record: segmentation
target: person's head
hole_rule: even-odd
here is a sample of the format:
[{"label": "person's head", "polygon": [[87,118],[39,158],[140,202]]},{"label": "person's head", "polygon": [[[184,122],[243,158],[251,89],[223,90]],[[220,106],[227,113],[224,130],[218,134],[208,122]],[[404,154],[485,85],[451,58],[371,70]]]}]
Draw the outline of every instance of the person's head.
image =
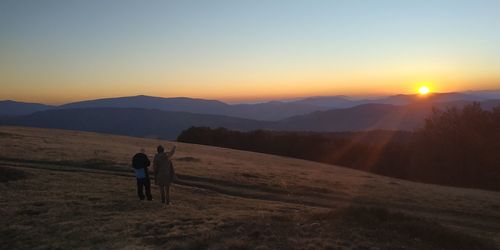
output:
[{"label": "person's head", "polygon": [[141,153],[145,154],[146,152],[144,148],[142,148],[140,149],[140,153]]},{"label": "person's head", "polygon": [[159,153],[163,153],[164,151],[164,147],[161,145],[160,144],[157,148],[157,152]]}]

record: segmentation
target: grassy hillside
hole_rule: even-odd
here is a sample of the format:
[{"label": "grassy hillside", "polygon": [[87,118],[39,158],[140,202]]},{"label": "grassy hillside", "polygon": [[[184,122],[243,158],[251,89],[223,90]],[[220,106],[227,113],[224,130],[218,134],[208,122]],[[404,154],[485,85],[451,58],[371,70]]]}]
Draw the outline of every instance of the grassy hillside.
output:
[{"label": "grassy hillside", "polygon": [[[7,248],[60,248],[207,249],[440,249],[497,249],[500,245],[500,193],[416,183],[380,176],[345,168],[295,159],[213,147],[178,143],[174,163],[180,180],[172,187],[172,206],[164,206],[157,200],[150,202],[138,202],[135,192],[135,181],[129,165],[130,158],[143,146],[151,158],[158,143],[171,148],[173,142],[82,132],[13,127],[0,127],[0,246]],[[153,186],[153,197],[158,199],[158,190]]]}]

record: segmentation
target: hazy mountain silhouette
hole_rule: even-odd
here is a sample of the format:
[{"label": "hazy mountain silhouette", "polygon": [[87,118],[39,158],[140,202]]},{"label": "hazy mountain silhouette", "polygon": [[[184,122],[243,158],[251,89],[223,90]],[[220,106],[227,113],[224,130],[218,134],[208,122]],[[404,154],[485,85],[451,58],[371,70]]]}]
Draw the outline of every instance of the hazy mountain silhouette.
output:
[{"label": "hazy mountain silhouette", "polygon": [[132,108],[155,109],[166,111],[178,111],[205,114],[220,115],[259,120],[277,120],[296,115],[309,113],[317,110],[321,110],[326,108],[307,105],[302,105],[293,103],[279,102],[272,102],[253,104],[238,104],[232,105],[216,100],[210,100],[181,97],[175,98],[166,98],[146,96],[137,96],[101,99],[70,103],[56,107],[60,109],[75,108]]},{"label": "hazy mountain silhouette", "polygon": [[268,121],[275,121],[297,115],[310,113],[315,111],[322,110],[327,110],[327,107],[322,107],[311,105],[296,103],[292,103],[277,101],[271,101],[271,102],[252,104],[241,104],[231,105],[228,111],[225,115],[237,117],[247,118]]},{"label": "hazy mountain silhouette", "polygon": [[[390,102],[397,102],[402,103],[403,100],[414,100],[405,105],[384,104],[376,103],[362,104],[354,107],[341,109],[332,109],[324,111],[317,111],[309,114],[294,116],[280,121],[276,129],[302,131],[354,131],[379,129],[396,130],[413,130],[421,125],[426,117],[431,113],[433,108],[441,109],[441,110],[452,107],[462,107],[475,101],[469,100],[460,100],[465,96],[455,95],[439,95],[426,97],[414,96],[401,96],[390,98]],[[500,100],[487,100],[479,103],[484,109],[489,110],[500,105]],[[444,101],[458,99],[460,99],[455,101]]]},{"label": "hazy mountain silhouette", "polygon": [[[395,95],[385,98],[377,100],[373,103],[389,104],[398,105],[404,105],[416,102],[423,102],[423,101],[427,102],[440,103],[458,101],[481,101],[485,100],[485,98],[478,96],[461,93],[433,93],[426,96],[422,96],[417,94],[409,95]],[[367,101],[370,102],[370,100]]]},{"label": "hazy mountain silhouette", "polygon": [[291,103],[305,105],[315,106],[319,107],[338,108],[343,108],[355,106],[361,104],[362,101],[359,101],[353,100],[346,96],[317,96],[315,97],[310,97],[290,102]]},{"label": "hazy mountain silhouette", "polygon": [[[83,101],[70,103],[55,107],[43,104],[27,103],[8,101],[0,102],[0,115],[24,115],[39,111],[50,109],[95,108],[131,108],[154,109],[169,111],[177,111],[204,114],[222,115],[249,119],[271,121],[276,121],[298,115],[302,115],[318,111],[324,111],[330,109],[348,108],[370,103],[381,104],[406,105],[418,101],[422,101],[422,97],[418,95],[397,95],[375,99],[368,99],[356,100],[352,98],[344,96],[327,96],[311,97],[293,101],[272,101],[263,103],[249,104],[228,104],[221,101],[181,97],[173,98],[165,98],[140,95],[136,96],[109,98]],[[465,101],[482,101],[486,100],[488,96],[495,96],[496,91],[485,91],[471,94],[467,93],[439,93],[433,94],[424,98],[426,101],[439,103],[442,102]]]},{"label": "hazy mountain silhouette", "polygon": [[[462,106],[473,101],[480,100],[484,109],[490,109],[500,104],[500,100],[484,100],[476,95],[460,93],[436,93],[424,97],[417,95],[398,95],[372,100],[351,100],[345,96],[323,97],[313,97],[291,102],[276,101],[254,104],[239,104],[231,105],[220,101],[188,98],[165,98],[145,96],[138,96],[102,99],[71,103],[56,107],[40,104],[5,101],[0,102],[0,113],[3,117],[0,124],[5,124],[92,131],[146,137],[155,137],[173,139],[183,130],[193,126],[223,127],[242,131],[258,129],[334,132],[341,131],[353,131],[383,129],[396,130],[411,130],[419,126],[434,107]],[[330,108],[336,106],[347,106],[342,108]]]},{"label": "hazy mountain silhouette", "polygon": [[464,92],[464,93],[482,98],[486,100],[491,99],[500,99],[500,90],[480,90],[478,91],[468,91]]},{"label": "hazy mountain silhouette", "polygon": [[459,93],[434,93],[424,97],[417,94],[404,95],[406,94],[393,95],[388,97],[369,99],[363,99],[357,100],[344,96],[332,96],[312,97],[291,102],[296,103],[316,106],[320,107],[337,108],[347,108],[369,103],[378,104],[405,105],[415,102],[419,102],[423,101],[439,103],[444,102],[449,102],[462,100],[465,101],[482,101],[487,99],[491,99],[484,96],[478,95]]},{"label": "hazy mountain silhouette", "polygon": [[179,111],[201,113],[213,112],[213,110],[220,110],[217,112],[224,112],[229,105],[219,101],[181,97],[173,98],[167,98],[148,96],[141,95],[137,96],[110,98],[83,101],[70,103],[59,106],[58,109],[91,108],[132,108],[153,109],[173,111]]},{"label": "hazy mountain silhouette", "polygon": [[[292,131],[308,131],[329,132],[375,130],[381,129],[388,130],[412,130],[421,125],[425,117],[429,115],[433,107],[442,108],[453,106],[463,106],[471,101],[461,101],[437,103],[423,100],[406,105],[376,104],[364,104],[349,108],[318,111],[304,115],[295,116],[277,121],[262,121],[217,115],[199,114],[184,112],[163,111],[152,109],[130,108],[90,108],[68,109],[57,109],[33,113],[29,115],[13,117],[5,117],[0,120],[0,124],[9,125],[17,125],[90,131],[145,137],[152,137],[174,139],[183,130],[192,126],[223,127],[231,129],[244,131],[262,129]],[[483,106],[492,107],[500,104],[500,100],[490,100],[483,102]]]},{"label": "hazy mountain silhouette", "polygon": [[306,131],[353,131],[382,129],[393,130],[412,130],[421,124],[426,116],[432,111],[431,106],[425,102],[421,104],[406,105],[402,106],[387,104],[364,104],[350,108],[342,109],[335,109],[324,111],[319,111],[309,114],[291,117],[287,119],[280,121],[278,128],[283,130]]},{"label": "hazy mountain silhouette", "polygon": [[19,102],[10,100],[6,100],[4,101],[0,101],[0,116],[10,116],[25,115],[33,113],[39,111],[47,110],[53,107],[48,105],[43,104],[33,103]]},{"label": "hazy mountain silhouette", "polygon": [[[417,101],[421,101],[422,97],[418,95],[396,95],[378,99],[352,100],[345,96],[334,96],[312,97],[289,102],[281,101],[272,101],[263,103],[249,104],[228,104],[221,101],[189,98],[184,97],[172,98],[165,98],[140,95],[140,96],[121,97],[92,100],[71,103],[60,106],[56,108],[95,108],[99,107],[118,108],[133,108],[156,109],[167,111],[178,111],[205,114],[222,115],[249,119],[275,121],[293,116],[307,114],[316,111],[322,111],[334,108],[347,108],[370,103],[401,105],[405,105]],[[484,99],[471,95],[459,93],[436,93],[424,98],[430,102],[447,102],[461,100],[475,100],[480,101]]]},{"label": "hazy mountain silhouette", "polygon": [[9,125],[18,125],[36,127],[88,131],[144,137],[174,139],[184,129],[194,126],[223,127],[244,131],[259,128],[266,128],[266,122],[231,117],[201,114],[196,114],[185,112],[174,112],[149,109],[129,108],[83,108],[81,109],[62,109],[37,112],[26,116],[12,117],[0,119],[0,124]]}]

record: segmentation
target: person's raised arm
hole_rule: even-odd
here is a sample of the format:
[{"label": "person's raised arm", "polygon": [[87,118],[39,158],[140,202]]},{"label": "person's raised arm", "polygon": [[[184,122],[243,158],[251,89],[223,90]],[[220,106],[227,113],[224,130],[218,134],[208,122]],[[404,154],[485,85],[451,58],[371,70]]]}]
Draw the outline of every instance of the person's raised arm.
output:
[{"label": "person's raised arm", "polygon": [[168,153],[167,154],[167,155],[170,159],[174,154],[176,150],[176,145],[174,145],[171,151]]}]

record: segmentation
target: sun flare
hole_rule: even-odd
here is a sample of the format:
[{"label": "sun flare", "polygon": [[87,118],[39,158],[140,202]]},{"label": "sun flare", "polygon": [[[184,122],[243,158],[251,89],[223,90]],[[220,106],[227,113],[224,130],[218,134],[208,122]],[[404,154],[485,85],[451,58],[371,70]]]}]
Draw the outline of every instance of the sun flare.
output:
[{"label": "sun flare", "polygon": [[419,94],[423,95],[427,95],[430,91],[430,88],[426,86],[421,86],[418,90]]}]

